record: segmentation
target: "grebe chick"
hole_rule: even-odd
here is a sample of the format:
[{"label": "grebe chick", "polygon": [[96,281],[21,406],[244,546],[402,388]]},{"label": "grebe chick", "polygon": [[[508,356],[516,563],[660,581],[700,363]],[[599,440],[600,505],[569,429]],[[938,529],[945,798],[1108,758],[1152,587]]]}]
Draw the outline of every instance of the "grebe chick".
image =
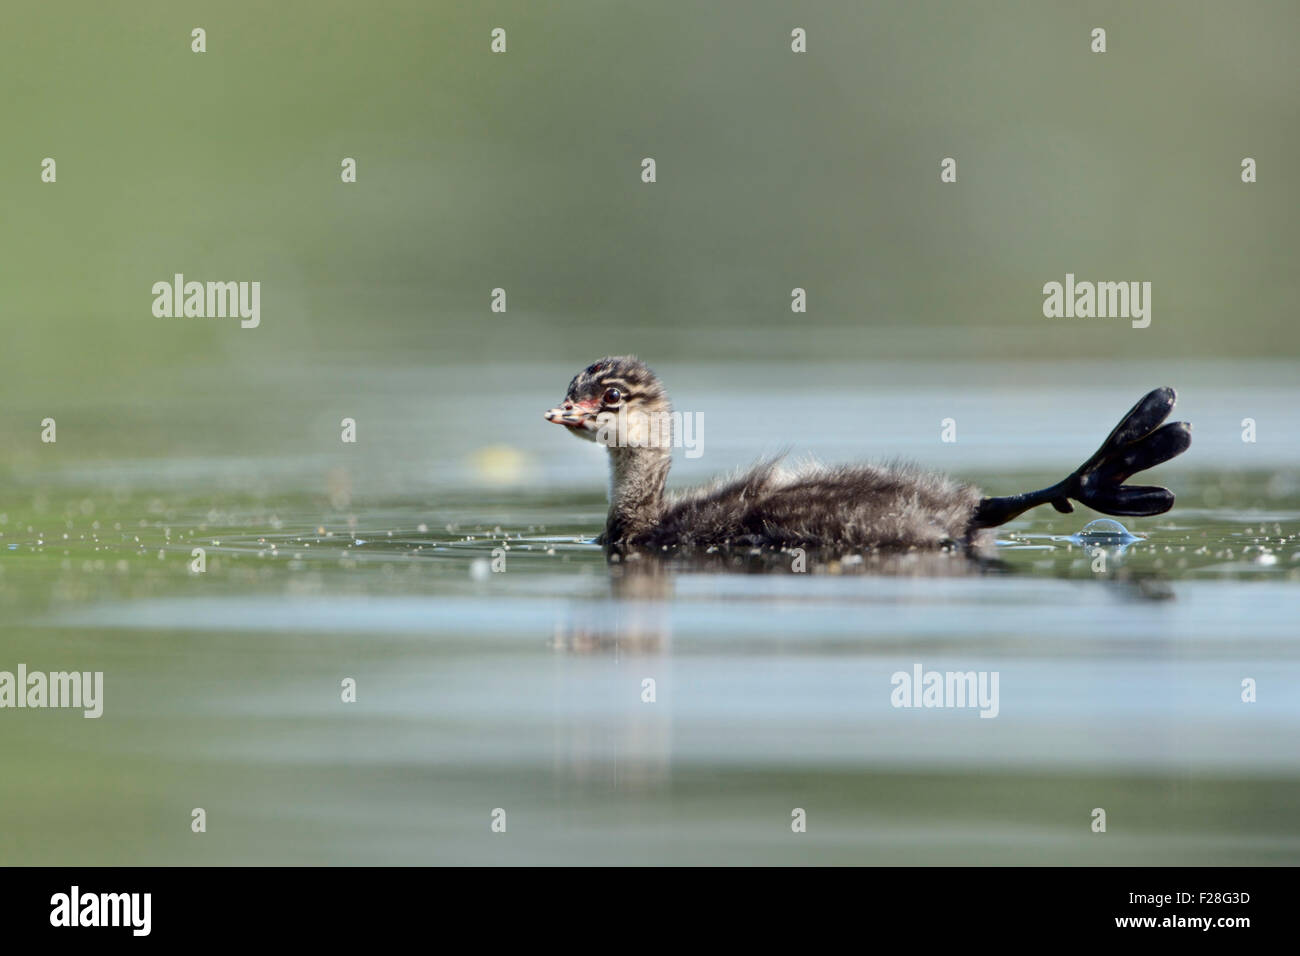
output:
[{"label": "grebe chick", "polygon": [[1150,392],[1133,407],[1092,457],[1060,483],[1039,491],[1009,497],[983,497],[976,487],[905,465],[806,466],[792,470],[781,469],[778,460],[761,463],[749,471],[688,492],[664,495],[671,458],[671,404],[657,376],[634,356],[606,357],[581,370],[570,383],[562,404],[544,413],[547,420],[564,426],[575,436],[607,445],[610,464],[610,505],[604,533],[598,539],[612,555],[645,551],[678,553],[735,548],[802,548],[845,553],[878,549],[977,547],[989,543],[985,532],[1040,504],[1050,504],[1062,514],[1074,511],[1069,498],[1110,516],[1151,516],[1170,510],[1175,496],[1165,488],[1122,484],[1131,475],[1180,455],[1190,444],[1190,425],[1179,421],[1160,426],[1175,404],[1175,391],[1165,387]]}]

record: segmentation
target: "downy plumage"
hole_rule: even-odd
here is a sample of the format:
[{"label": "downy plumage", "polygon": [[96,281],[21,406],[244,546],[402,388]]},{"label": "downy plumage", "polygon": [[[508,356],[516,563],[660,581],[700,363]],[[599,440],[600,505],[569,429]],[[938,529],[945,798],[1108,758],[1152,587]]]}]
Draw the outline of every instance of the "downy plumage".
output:
[{"label": "downy plumage", "polygon": [[1143,516],[1163,513],[1173,506],[1174,495],[1165,488],[1122,484],[1131,475],[1179,455],[1190,445],[1190,425],[1179,421],[1160,426],[1175,405],[1175,391],[1165,387],[1150,392],[1132,408],[1092,457],[1060,483],[1039,491],[1009,497],[983,497],[977,488],[906,464],[782,467],[779,458],[691,492],[664,493],[671,460],[672,434],[659,424],[669,420],[671,405],[658,377],[638,358],[625,356],[600,359],[573,377],[562,403],[544,414],[549,421],[565,426],[573,435],[607,445],[610,461],[610,508],[601,542],[612,555],[643,551],[674,554],[743,548],[803,548],[842,553],[876,550],[977,548],[988,543],[987,531],[1042,503],[1069,514],[1072,499],[1110,516]]}]

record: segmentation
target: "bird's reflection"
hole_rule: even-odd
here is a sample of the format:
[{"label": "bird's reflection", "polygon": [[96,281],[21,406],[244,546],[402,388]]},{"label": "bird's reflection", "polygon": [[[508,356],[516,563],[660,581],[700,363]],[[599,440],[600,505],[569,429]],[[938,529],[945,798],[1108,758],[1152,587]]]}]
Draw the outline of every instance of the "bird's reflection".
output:
[{"label": "bird's reflection", "polygon": [[[849,556],[752,550],[739,553],[709,553],[688,558],[647,555],[619,556],[608,561],[607,597],[572,602],[556,626],[552,643],[561,664],[559,720],[556,726],[556,756],[558,777],[580,786],[649,792],[667,785],[673,754],[673,700],[681,692],[674,679],[673,616],[677,580],[691,574],[878,576],[922,578],[956,578],[1027,573],[988,553],[919,551],[879,552]],[[1122,566],[1122,555],[1130,542],[1104,541],[1113,570],[1097,580],[1123,600],[1166,600],[1174,595],[1163,578],[1149,572],[1137,572]]]},{"label": "bird's reflection", "polygon": [[567,617],[557,623],[552,645],[554,649],[579,654],[658,654],[670,647],[671,630],[668,615],[669,603],[673,594],[673,571],[665,562],[651,559],[613,562],[609,567],[609,596],[606,600],[574,602],[568,610]]},{"label": "bird's reflection", "polygon": [[[688,558],[647,555],[620,556],[608,563],[608,597],[573,602],[555,629],[552,645],[561,663],[555,749],[557,778],[579,788],[642,792],[664,788],[668,784],[673,753],[673,703],[680,692],[672,656],[675,584],[683,575],[718,573],[943,576],[985,574],[1002,570],[1001,562],[957,553],[912,552],[868,555],[856,560],[810,553],[755,551],[728,554],[714,553]],[[592,719],[591,707],[596,708],[600,719]]]},{"label": "bird's reflection", "polygon": [[608,579],[609,591],[607,598],[572,603],[556,628],[552,645],[560,652],[555,747],[556,774],[559,781],[583,790],[613,790],[637,793],[661,790],[669,781],[672,752],[673,701],[677,693],[673,675],[671,614],[674,574],[662,561],[634,561],[610,563]]},{"label": "bird's reflection", "polygon": [[554,649],[579,654],[620,653],[663,654],[671,644],[670,610],[676,577],[693,574],[810,575],[925,577],[966,577],[1010,572],[1010,566],[990,553],[963,551],[883,551],[851,555],[820,553],[815,551],[748,549],[730,552],[713,552],[686,557],[639,554],[615,556],[608,563],[609,598],[603,601],[574,602],[565,619],[557,624],[552,645]]}]

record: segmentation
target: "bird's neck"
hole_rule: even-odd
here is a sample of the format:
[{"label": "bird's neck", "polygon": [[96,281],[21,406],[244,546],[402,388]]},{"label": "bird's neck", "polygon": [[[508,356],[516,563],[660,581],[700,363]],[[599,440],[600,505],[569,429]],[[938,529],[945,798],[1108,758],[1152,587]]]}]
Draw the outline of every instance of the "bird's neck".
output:
[{"label": "bird's neck", "polygon": [[655,447],[611,447],[609,451],[610,463],[610,503],[605,536],[607,542],[618,542],[653,527],[658,521],[662,511],[664,487],[671,463],[670,449]]}]

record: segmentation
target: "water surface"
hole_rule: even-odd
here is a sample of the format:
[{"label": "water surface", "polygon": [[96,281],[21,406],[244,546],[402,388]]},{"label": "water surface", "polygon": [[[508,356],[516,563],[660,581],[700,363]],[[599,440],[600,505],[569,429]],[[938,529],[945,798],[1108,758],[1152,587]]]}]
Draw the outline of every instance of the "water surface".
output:
[{"label": "water surface", "polygon": [[[1177,413],[1196,422],[1193,450],[1157,474],[1180,495],[1173,513],[1124,523],[1136,540],[1092,542],[1077,535],[1096,514],[1036,511],[1001,529],[996,567],[949,556],[837,562],[806,572],[609,566],[594,543],[604,512],[601,450],[568,438],[539,417],[567,379],[521,368],[495,374],[520,384],[481,402],[469,371],[439,370],[438,402],[421,400],[414,372],[394,374],[385,388],[338,397],[286,372],[286,399],[254,420],[225,416],[200,430],[194,407],[157,408],[150,432],[136,406],[105,415],[83,439],[67,425],[45,460],[20,451],[7,474],[0,524],[1,668],[103,670],[106,687],[102,719],[67,711],[5,710],[0,735],[12,772],[0,778],[0,859],[7,863],[1293,863],[1300,859],[1300,698],[1295,612],[1300,591],[1300,492],[1294,446],[1240,442],[1239,418],[1257,408],[1295,407],[1294,385],[1189,383]],[[1142,389],[1101,367],[1055,390],[1030,381],[991,390],[932,367],[910,391],[878,367],[860,384],[802,392],[781,402],[765,388],[686,368],[677,406],[706,414],[706,455],[679,463],[678,483],[737,466],[793,437],[795,455],[904,454],[1004,493],[1045,485],[1084,458]],[[999,672],[999,712],[891,707],[891,674],[924,670]],[[360,423],[357,447],[341,445],[335,422],[349,410]],[[960,440],[942,445],[938,423],[955,407]],[[192,808],[207,810],[208,833],[190,833]],[[1107,810],[1107,833],[1090,832],[1093,808]],[[808,833],[790,832],[793,809],[807,811]],[[507,811],[507,833],[489,831],[494,808]],[[341,701],[343,679],[356,680],[356,703]],[[810,370],[788,365],[779,376],[798,383]],[[207,570],[192,572],[193,548],[203,548]],[[1257,702],[1241,701],[1245,679],[1256,682]],[[642,701],[645,679],[655,680],[656,701]]]}]

